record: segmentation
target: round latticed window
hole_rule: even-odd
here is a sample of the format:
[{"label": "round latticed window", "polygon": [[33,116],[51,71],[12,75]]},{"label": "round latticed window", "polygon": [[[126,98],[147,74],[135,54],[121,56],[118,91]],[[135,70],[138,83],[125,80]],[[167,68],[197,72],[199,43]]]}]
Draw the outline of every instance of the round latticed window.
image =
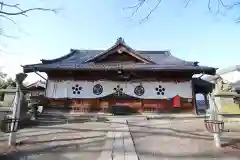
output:
[{"label": "round latticed window", "polygon": [[139,85],[135,87],[134,92],[137,96],[142,96],[145,92],[145,90],[143,86]]},{"label": "round latticed window", "polygon": [[102,94],[103,90],[103,89],[102,85],[98,84],[96,84],[93,88],[93,92],[95,95],[99,95]]}]

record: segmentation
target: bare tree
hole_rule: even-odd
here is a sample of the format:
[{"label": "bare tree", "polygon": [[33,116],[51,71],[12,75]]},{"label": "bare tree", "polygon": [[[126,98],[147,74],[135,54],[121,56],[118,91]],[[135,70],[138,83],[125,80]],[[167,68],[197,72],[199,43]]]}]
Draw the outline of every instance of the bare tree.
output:
[{"label": "bare tree", "polygon": [[[225,3],[225,1],[223,0],[206,0],[208,9],[211,12],[213,12],[212,9],[213,8],[212,3],[215,3],[213,4],[218,6],[214,7],[216,6],[213,7],[216,8],[216,14],[219,14],[221,10],[222,9],[226,10],[230,10],[237,6],[240,6],[240,0],[235,0],[234,2],[230,3],[229,2],[229,0],[225,0],[229,3]],[[125,9],[132,10],[132,13],[130,17],[132,17],[140,10],[142,6],[150,0],[137,0],[136,4],[133,4],[135,5],[124,8]],[[141,19],[140,18],[140,22],[146,21],[152,15],[154,11],[156,11],[161,4],[163,0],[155,0],[156,2],[156,3],[150,10],[146,15],[146,16]],[[185,0],[184,7],[188,7],[190,3],[191,2],[195,0]]]},{"label": "bare tree", "polygon": [[[0,2],[0,18],[5,19],[6,19],[14,24],[16,24],[16,23],[13,18],[15,16],[26,16],[27,18],[29,12],[36,11],[46,11],[56,13],[60,10],[59,9],[43,8],[39,7],[33,8],[23,9],[20,4],[11,4],[7,2],[1,1]],[[3,28],[0,28],[0,33],[2,36],[9,37],[13,37],[5,34],[4,35]]]}]

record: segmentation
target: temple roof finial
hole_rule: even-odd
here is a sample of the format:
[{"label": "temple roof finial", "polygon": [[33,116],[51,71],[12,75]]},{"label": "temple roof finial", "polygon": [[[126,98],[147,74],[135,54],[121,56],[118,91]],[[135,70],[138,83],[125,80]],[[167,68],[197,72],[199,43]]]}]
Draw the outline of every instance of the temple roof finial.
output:
[{"label": "temple roof finial", "polygon": [[124,39],[121,37],[118,38],[116,43],[119,44],[120,43],[125,44]]}]

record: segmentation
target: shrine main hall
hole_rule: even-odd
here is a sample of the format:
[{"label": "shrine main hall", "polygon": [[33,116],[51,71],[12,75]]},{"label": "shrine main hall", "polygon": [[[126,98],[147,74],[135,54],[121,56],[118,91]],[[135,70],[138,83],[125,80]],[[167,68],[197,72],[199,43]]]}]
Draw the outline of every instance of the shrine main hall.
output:
[{"label": "shrine main hall", "polygon": [[36,72],[45,72],[48,77],[46,84],[45,96],[49,101],[49,106],[53,106],[61,108],[63,107],[67,108],[71,111],[78,112],[107,112],[109,107],[116,105],[124,107],[129,107],[138,112],[156,112],[160,113],[165,112],[191,112],[196,113],[195,95],[198,88],[194,82],[194,78],[192,78],[194,74],[204,74],[215,75],[216,68],[198,65],[200,63],[193,61],[186,61],[174,56],[168,51],[152,51],[136,50],[127,45],[122,38],[119,38],[111,47],[105,50],[83,50],[71,49],[70,53],[55,59],[47,60],[42,58],[41,63],[37,64],[24,65],[23,69],[25,73]]}]

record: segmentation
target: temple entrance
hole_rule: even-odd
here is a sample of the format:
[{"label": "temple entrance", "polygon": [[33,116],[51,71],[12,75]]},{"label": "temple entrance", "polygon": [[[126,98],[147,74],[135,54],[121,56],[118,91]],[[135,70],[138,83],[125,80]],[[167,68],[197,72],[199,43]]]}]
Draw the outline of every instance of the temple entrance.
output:
[{"label": "temple entrance", "polygon": [[117,110],[117,112],[122,112],[124,115],[123,111],[124,112],[129,112],[124,114],[137,113],[140,113],[142,109],[142,105],[141,100],[135,97],[130,96],[123,93],[120,94],[112,94],[107,96],[100,99],[100,107],[103,112],[112,112]]}]

